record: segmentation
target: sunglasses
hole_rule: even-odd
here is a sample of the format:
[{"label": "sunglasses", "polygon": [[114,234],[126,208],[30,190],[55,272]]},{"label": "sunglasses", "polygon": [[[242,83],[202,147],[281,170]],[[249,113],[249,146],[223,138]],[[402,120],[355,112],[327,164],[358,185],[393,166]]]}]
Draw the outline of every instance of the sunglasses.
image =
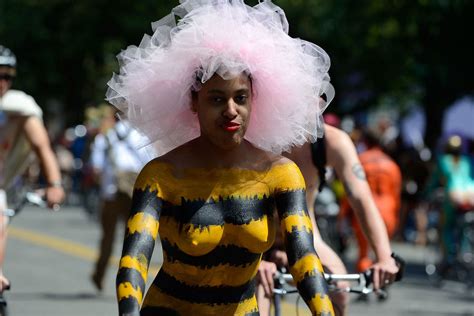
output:
[{"label": "sunglasses", "polygon": [[0,72],[0,80],[11,81],[13,80],[14,76],[11,76],[13,75],[3,73],[2,75]]}]

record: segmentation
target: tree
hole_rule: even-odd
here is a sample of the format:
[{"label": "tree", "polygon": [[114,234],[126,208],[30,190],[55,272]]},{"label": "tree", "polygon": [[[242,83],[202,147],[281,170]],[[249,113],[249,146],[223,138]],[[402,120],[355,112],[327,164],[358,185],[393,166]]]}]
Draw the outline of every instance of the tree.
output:
[{"label": "tree", "polygon": [[[474,45],[468,34],[473,27],[474,0],[273,0],[285,10],[290,24],[290,34],[317,43],[327,51],[332,60],[331,77],[336,90],[336,99],[331,107],[341,113],[348,113],[388,104],[404,110],[414,103],[422,104],[426,108],[430,125],[428,138],[432,143],[439,132],[443,109],[458,97],[473,92],[473,82],[470,78],[473,68]],[[158,19],[169,13],[178,1],[143,0],[134,2],[119,0],[114,1],[102,0],[1,0],[0,5],[0,36],[3,44],[13,49],[19,59],[19,76],[17,86],[34,95],[43,106],[48,100],[56,99],[67,109],[66,116],[69,123],[81,121],[83,108],[86,103],[102,101],[106,90],[106,82],[117,68],[115,57],[120,50],[131,44],[138,44],[143,33],[151,33],[150,22]],[[255,4],[257,0],[251,0],[249,4]]]}]

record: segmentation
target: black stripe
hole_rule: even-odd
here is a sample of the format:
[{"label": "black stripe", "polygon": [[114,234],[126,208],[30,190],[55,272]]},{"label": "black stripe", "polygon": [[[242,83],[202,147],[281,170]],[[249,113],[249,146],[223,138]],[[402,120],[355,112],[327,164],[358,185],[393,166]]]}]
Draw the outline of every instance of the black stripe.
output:
[{"label": "black stripe", "polygon": [[120,300],[119,305],[119,314],[122,315],[136,315],[137,311],[140,309],[139,304],[135,298],[129,297],[124,299]]},{"label": "black stripe", "polygon": [[[319,273],[314,276],[306,276],[304,279],[297,283],[297,287],[300,295],[301,295],[305,302],[309,302],[316,294],[320,293],[322,298],[327,295],[328,291],[326,282],[323,276]],[[323,292],[326,295],[322,295]]]},{"label": "black stripe", "polygon": [[[155,241],[151,235],[145,233],[141,233],[135,232],[136,233],[126,235],[123,245],[122,257],[127,256],[135,257],[137,258],[144,255],[147,260],[150,260],[155,246]],[[129,251],[124,252],[125,248]]]},{"label": "black stripe", "polygon": [[120,283],[126,282],[130,282],[135,289],[139,287],[142,292],[143,293],[144,293],[145,287],[145,282],[142,277],[141,273],[134,269],[126,268],[120,268],[117,275],[116,280],[116,286],[118,287]]},{"label": "black stripe", "polygon": [[275,199],[277,209],[280,219],[284,218],[288,216],[300,213],[304,210],[307,210],[306,199],[306,192],[303,188],[298,190],[295,190],[283,192],[276,194]]},{"label": "black stripe", "polygon": [[132,201],[131,214],[135,214],[141,212],[143,212],[151,215],[159,221],[160,213],[163,204],[163,200],[157,196],[157,191],[150,191],[150,187],[148,185],[145,190],[139,189],[134,189]]},{"label": "black stripe", "polygon": [[[177,311],[164,307],[158,307],[146,306],[145,308],[144,306],[140,312],[140,316],[158,316],[156,315],[163,316],[179,316],[179,314]],[[246,313],[245,316],[260,316],[260,313],[257,311],[251,311],[253,312]]]},{"label": "black stripe", "polygon": [[292,266],[300,259],[306,255],[310,253],[315,253],[312,233],[304,230],[300,231],[293,229],[292,233],[285,232],[285,243],[287,251],[289,265]]},{"label": "black stripe", "polygon": [[217,304],[228,304],[237,303],[252,298],[255,293],[255,278],[243,285],[234,287],[230,286],[191,286],[177,280],[162,270],[161,269],[153,283],[156,286],[165,293],[176,298],[192,303]]},{"label": "black stripe", "polygon": [[174,310],[164,307],[158,307],[146,306],[145,308],[144,306],[140,312],[140,316],[180,316],[178,312]]},{"label": "black stripe", "polygon": [[178,261],[187,264],[202,268],[209,268],[217,266],[221,264],[228,264],[237,267],[246,267],[254,263],[260,259],[260,254],[253,253],[244,248],[233,245],[224,245],[218,246],[210,252],[201,256],[193,256],[185,253],[176,245],[166,239],[162,239],[162,245],[166,261],[171,262]]},{"label": "black stripe", "polygon": [[240,198],[232,196],[228,198],[220,198],[216,201],[193,200],[193,201],[182,198],[181,205],[172,205],[169,203],[164,203],[162,215],[173,217],[178,223],[185,224],[192,224],[201,227],[212,225],[223,225],[227,223],[238,225],[248,224],[252,221],[261,219],[265,215],[272,216],[274,207],[274,200],[265,196],[260,199],[256,196],[252,198]]}]

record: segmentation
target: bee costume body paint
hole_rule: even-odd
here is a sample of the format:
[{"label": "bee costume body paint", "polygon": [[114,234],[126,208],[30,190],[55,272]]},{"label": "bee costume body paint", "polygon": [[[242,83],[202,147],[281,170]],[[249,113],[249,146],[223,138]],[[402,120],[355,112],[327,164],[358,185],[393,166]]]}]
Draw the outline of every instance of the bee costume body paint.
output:
[{"label": "bee costume body paint", "polygon": [[[108,83],[107,100],[117,107],[130,124],[148,139],[143,145],[152,150],[157,158],[143,169],[135,185],[132,209],[128,220],[123,252],[117,279],[117,289],[120,316],[157,315],[259,315],[255,294],[255,281],[262,253],[270,248],[275,237],[274,210],[278,211],[292,273],[301,294],[314,315],[333,315],[332,306],[329,300],[320,262],[313,247],[311,223],[306,210],[304,178],[295,164],[279,155],[283,152],[323,136],[322,113],[334,96],[328,73],[330,59],[324,50],[315,44],[288,35],[288,22],[282,9],[268,0],[249,7],[243,0],[181,0],[171,14],[152,24],[153,35],[144,37],[139,46],[130,46],[119,54],[120,71]],[[149,262],[158,235],[163,249],[164,263],[148,292],[144,293]],[[265,168],[243,167],[267,163]],[[320,102],[322,93],[328,102]],[[278,158],[274,160],[265,154],[271,154]]]},{"label": "bee costume body paint", "polygon": [[265,172],[239,169],[187,169],[177,177],[172,165],[154,160],[141,171],[135,186],[132,210],[129,218],[117,282],[120,315],[133,315],[142,302],[149,262],[159,232],[164,255],[163,265],[145,297],[140,315],[259,315],[255,294],[255,278],[262,253],[270,248],[275,236],[273,209],[277,208],[289,258],[291,272],[304,299],[315,315],[332,315],[332,306],[325,292],[325,283],[320,262],[313,248],[311,222],[306,211],[304,179],[294,163],[275,165]]}]

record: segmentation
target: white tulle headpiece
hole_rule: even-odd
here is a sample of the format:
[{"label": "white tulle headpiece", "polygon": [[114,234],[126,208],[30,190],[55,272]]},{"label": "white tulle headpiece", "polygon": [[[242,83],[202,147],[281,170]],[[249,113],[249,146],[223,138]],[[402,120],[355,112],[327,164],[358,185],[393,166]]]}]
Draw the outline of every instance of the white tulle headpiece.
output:
[{"label": "white tulle headpiece", "polygon": [[[259,148],[277,153],[288,150],[293,146],[316,140],[322,133],[322,112],[334,95],[328,73],[330,59],[323,49],[315,44],[288,36],[288,22],[282,9],[269,1],[264,1],[253,7],[246,5],[243,0],[182,0],[180,5],[173,9],[171,14],[152,24],[154,33],[151,37],[146,35],[138,47],[130,46],[119,54],[120,73],[114,75],[108,83],[107,99],[124,113],[132,125],[146,136],[159,156],[199,136],[200,132],[198,119],[191,110],[191,90],[196,90],[216,73],[224,79],[230,79],[245,71],[252,76],[253,93],[251,117],[245,138]],[[326,94],[327,102],[320,102],[321,94]]]}]

